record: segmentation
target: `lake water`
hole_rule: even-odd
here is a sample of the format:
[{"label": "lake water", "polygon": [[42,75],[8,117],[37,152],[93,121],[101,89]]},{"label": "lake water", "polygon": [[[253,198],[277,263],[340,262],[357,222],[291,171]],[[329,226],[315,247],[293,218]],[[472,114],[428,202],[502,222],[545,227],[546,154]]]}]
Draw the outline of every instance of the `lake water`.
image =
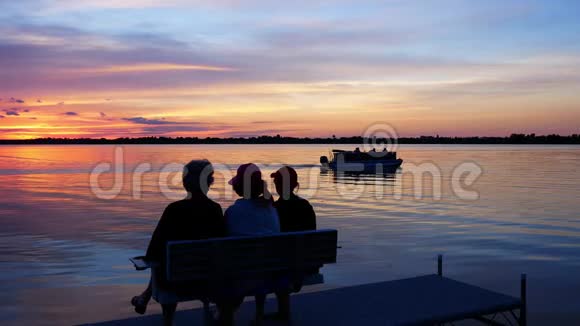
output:
[{"label": "lake water", "polygon": [[[300,193],[310,199],[317,213],[319,228],[338,228],[340,246],[338,264],[324,268],[327,288],[435,273],[437,254],[445,254],[445,275],[517,296],[520,273],[528,273],[531,324],[580,324],[580,146],[469,146],[401,145],[397,152],[405,161],[399,173],[386,175],[336,175],[320,170],[317,160],[332,147],[346,149],[352,146],[308,145],[174,145],[80,146],[0,146],[0,317],[2,325],[62,325],[111,320],[135,316],[128,302],[131,296],[140,292],[148,274],[134,271],[127,258],[142,254],[164,206],[184,194],[179,187],[179,165],[195,158],[208,158],[216,165],[217,179],[211,194],[225,209],[235,198],[225,182],[239,164],[249,162],[262,163],[265,178],[282,164],[295,166],[300,176]],[[458,166],[482,173],[476,180],[453,178]],[[108,161],[119,169],[90,176],[95,167],[103,168]],[[417,170],[434,172],[419,182]],[[154,304],[149,310],[159,312]]]}]

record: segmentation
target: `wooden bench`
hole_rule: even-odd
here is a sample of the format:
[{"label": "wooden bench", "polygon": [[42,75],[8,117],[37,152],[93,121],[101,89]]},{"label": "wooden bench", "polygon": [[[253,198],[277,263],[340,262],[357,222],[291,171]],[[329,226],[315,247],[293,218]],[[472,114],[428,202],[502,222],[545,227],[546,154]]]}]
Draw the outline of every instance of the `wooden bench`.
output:
[{"label": "wooden bench", "polygon": [[[166,261],[163,267],[136,257],[131,259],[136,269],[141,270],[152,267],[153,298],[162,305],[195,300],[202,300],[205,311],[209,314],[209,299],[191,291],[179,285],[197,282],[216,285],[234,282],[261,281],[281,273],[291,279],[299,279],[305,277],[303,285],[310,285],[324,282],[321,274],[310,275],[324,264],[336,263],[337,249],[337,230],[319,230],[313,231],[281,233],[275,235],[234,237],[187,241],[175,241],[167,243]],[[241,294],[245,296],[261,295],[280,290],[269,286],[258,287]],[[178,291],[166,284],[178,284]],[[162,274],[166,275],[164,282],[160,282],[159,278]],[[162,267],[165,273],[160,273]]]}]

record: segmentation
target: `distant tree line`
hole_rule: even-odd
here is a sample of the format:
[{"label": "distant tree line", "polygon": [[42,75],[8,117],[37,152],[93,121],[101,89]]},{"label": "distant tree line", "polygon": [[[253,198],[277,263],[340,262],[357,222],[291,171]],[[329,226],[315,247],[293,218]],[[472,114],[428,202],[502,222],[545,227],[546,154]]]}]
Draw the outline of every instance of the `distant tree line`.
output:
[{"label": "distant tree line", "polygon": [[[224,138],[208,137],[204,138],[192,137],[146,137],[130,138],[126,137],[113,139],[101,138],[44,138],[17,140],[0,140],[0,145],[29,144],[362,144],[366,142],[371,143],[389,143],[388,139],[365,139],[359,136],[353,137],[339,137],[333,136],[328,138],[292,137],[277,136],[240,137],[236,138]],[[538,136],[534,134],[513,134],[508,137],[444,137],[434,136],[404,137],[397,140],[398,144],[580,144],[580,134],[564,136],[554,134]]]}]

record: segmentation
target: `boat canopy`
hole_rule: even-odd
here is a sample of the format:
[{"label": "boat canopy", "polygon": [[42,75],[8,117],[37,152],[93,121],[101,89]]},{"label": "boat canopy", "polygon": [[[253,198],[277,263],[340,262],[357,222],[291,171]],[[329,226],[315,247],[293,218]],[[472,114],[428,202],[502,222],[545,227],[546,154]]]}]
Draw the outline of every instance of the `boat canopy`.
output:
[{"label": "boat canopy", "polygon": [[345,161],[349,162],[358,161],[372,161],[393,160],[397,160],[397,153],[395,152],[382,151],[372,152],[361,152],[340,150],[336,150],[332,150],[333,155],[332,160],[336,160],[338,157],[342,157]]}]

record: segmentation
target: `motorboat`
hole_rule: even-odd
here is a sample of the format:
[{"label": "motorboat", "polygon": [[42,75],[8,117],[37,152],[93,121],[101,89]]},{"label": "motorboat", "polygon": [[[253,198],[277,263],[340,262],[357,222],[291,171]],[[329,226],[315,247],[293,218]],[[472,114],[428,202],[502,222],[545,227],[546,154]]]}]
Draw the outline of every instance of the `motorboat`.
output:
[{"label": "motorboat", "polygon": [[385,150],[381,151],[372,150],[370,151],[360,151],[358,148],[353,151],[335,149],[331,150],[330,157],[321,155],[320,160],[322,167],[336,171],[345,172],[372,172],[376,173],[395,172],[402,164],[404,160],[397,158],[397,153]]}]

